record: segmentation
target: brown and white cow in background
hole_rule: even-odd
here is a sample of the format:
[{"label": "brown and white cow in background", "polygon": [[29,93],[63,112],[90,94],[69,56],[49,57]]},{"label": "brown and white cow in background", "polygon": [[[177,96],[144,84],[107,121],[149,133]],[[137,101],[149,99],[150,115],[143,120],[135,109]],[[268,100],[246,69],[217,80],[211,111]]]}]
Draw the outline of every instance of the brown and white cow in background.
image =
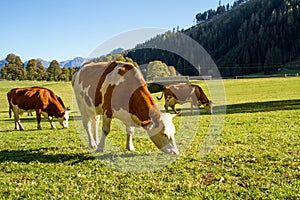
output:
[{"label": "brown and white cow in background", "polygon": [[[104,152],[105,139],[109,133],[112,118],[120,119],[125,125],[127,134],[126,149],[132,151],[136,150],[132,142],[132,137],[134,133],[134,128],[140,126],[144,128],[155,145],[163,152],[173,154],[178,154],[174,135],[176,130],[171,118],[175,116],[168,113],[161,113],[149,91],[140,71],[131,64],[113,61],[114,62],[87,63],[73,76],[72,83],[78,106],[82,116],[82,122],[88,134],[90,147],[99,152]],[[98,127],[100,119],[100,114],[103,120],[102,135],[100,142],[98,135]]]},{"label": "brown and white cow in background", "polygon": [[31,112],[35,111],[37,118],[37,128],[41,131],[41,124],[40,126],[41,119],[41,115],[47,116],[53,129],[55,126],[53,123],[53,117],[56,117],[63,128],[68,128],[68,111],[65,110],[62,100],[58,100],[57,97],[53,91],[49,89],[41,87],[30,87],[26,88],[15,88],[10,90],[7,94],[8,101],[9,105],[9,114],[11,118],[11,110],[14,114],[15,125],[15,129],[20,130],[24,130],[24,129],[20,121],[20,115],[26,112]]},{"label": "brown and white cow in background", "polygon": [[179,84],[176,84],[163,87],[163,91],[161,97],[157,97],[158,100],[161,100],[164,95],[165,101],[165,102],[164,106],[167,113],[169,105],[175,113],[179,113],[176,110],[175,106],[178,102],[178,104],[183,104],[187,102],[191,102],[191,112],[193,112],[193,106],[195,106],[199,107],[203,105],[207,113],[211,114],[213,113],[212,102],[207,97],[200,86],[191,84],[183,83]]}]

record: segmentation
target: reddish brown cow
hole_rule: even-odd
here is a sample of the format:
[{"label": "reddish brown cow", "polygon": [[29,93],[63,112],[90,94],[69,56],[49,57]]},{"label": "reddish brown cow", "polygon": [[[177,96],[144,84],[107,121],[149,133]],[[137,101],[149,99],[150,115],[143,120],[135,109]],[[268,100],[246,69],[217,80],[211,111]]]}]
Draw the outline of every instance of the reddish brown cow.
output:
[{"label": "reddish brown cow", "polygon": [[165,102],[164,106],[167,113],[169,105],[175,113],[178,113],[175,108],[175,104],[179,103],[180,104],[186,103],[187,102],[191,102],[191,112],[193,112],[193,106],[199,106],[203,105],[207,113],[212,114],[212,101],[209,100],[203,91],[202,88],[197,85],[182,83],[184,84],[178,84],[166,86],[163,89],[163,91],[161,97],[157,97],[158,100],[161,100],[164,95],[165,101]]},{"label": "reddish brown cow", "polygon": [[55,127],[52,121],[52,117],[56,117],[60,123],[64,128],[68,128],[68,113],[62,105],[53,91],[49,89],[41,87],[30,87],[26,88],[15,88],[9,91],[7,95],[9,106],[9,113],[11,117],[11,110],[14,114],[15,125],[15,129],[20,130],[24,130],[24,129],[20,121],[19,115],[25,112],[31,112],[35,110],[37,118],[37,127],[40,131],[41,127],[40,123],[41,121],[41,114],[48,117],[48,118],[53,129]]},{"label": "reddish brown cow", "polygon": [[[165,153],[178,154],[174,136],[175,132],[175,127],[172,121],[172,117],[175,116],[168,113],[161,113],[149,91],[140,71],[131,64],[119,62],[101,62],[99,63],[89,63],[84,65],[73,77],[72,82],[78,106],[82,116],[82,122],[88,134],[90,147],[98,151],[102,152],[104,148],[105,139],[110,131],[110,126],[112,118],[116,118],[122,121],[126,127],[127,136],[126,149],[133,151],[135,150],[132,140],[133,133],[135,127],[141,126],[147,131],[150,138],[159,149]],[[98,128],[100,116],[103,117],[102,136],[100,141],[98,137]]]}]

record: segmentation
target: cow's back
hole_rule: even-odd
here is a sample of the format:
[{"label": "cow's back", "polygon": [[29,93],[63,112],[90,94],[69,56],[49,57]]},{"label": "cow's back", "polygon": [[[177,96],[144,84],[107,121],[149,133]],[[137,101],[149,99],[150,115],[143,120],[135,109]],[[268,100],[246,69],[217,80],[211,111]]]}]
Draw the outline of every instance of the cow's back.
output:
[{"label": "cow's back", "polygon": [[[30,87],[26,88],[15,88],[11,90],[8,92],[8,96],[9,102],[13,104],[13,105],[17,105],[20,109],[24,110],[41,109],[48,112],[50,110],[51,114],[55,112],[59,111],[58,115],[62,115],[63,112],[64,114],[64,109],[62,105],[61,105],[56,97],[55,93],[51,89],[40,87]],[[52,116],[57,116],[56,112],[55,115],[53,114]]]},{"label": "cow's back", "polygon": [[89,63],[83,66],[73,77],[72,81],[75,92],[78,90],[81,91],[80,93],[83,99],[88,106],[95,106],[96,102],[97,92],[97,86],[101,80],[104,81],[102,77],[110,71],[112,71],[107,69],[107,63],[105,62],[100,62],[98,63]]},{"label": "cow's back", "polygon": [[171,85],[166,87],[166,91],[167,91],[169,96],[171,93],[173,97],[180,101],[186,101],[190,99],[193,94],[194,90],[191,86],[190,84],[174,84],[176,85]]},{"label": "cow's back", "polygon": [[11,90],[10,90],[8,94],[9,102],[14,105],[16,105],[21,109],[25,110],[29,110],[33,109],[38,105],[36,104],[41,104],[41,103],[38,98],[38,92],[37,88],[15,88]]},{"label": "cow's back", "polygon": [[[132,64],[114,61],[110,62],[90,63],[82,67],[73,78],[73,85],[78,105],[82,113],[89,115],[96,111],[97,114],[101,114],[104,112],[110,119],[112,116],[113,110],[123,110],[129,113],[133,113],[143,119],[149,118],[149,109],[154,106],[155,102],[147,88],[147,86],[141,74]],[[141,113],[147,113],[147,116],[141,116]],[[144,109],[148,109],[145,112]]]}]

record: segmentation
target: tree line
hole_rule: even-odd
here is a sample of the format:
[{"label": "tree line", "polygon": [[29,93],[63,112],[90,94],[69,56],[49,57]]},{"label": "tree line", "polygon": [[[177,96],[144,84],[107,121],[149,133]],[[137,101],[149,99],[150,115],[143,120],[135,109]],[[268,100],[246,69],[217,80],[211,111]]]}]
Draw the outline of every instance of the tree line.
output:
[{"label": "tree line", "polygon": [[114,54],[110,54],[91,59],[92,62],[102,62],[119,61],[124,62],[131,63],[141,71],[143,75],[146,80],[153,80],[153,78],[158,77],[176,76],[178,75],[174,66],[169,66],[159,60],[154,60],[156,59],[150,60],[145,64],[138,65],[135,61],[135,59],[133,59],[122,54],[116,54],[112,53]]},{"label": "tree line", "polygon": [[[73,75],[80,67],[75,67],[67,68],[65,67],[61,68],[56,60],[52,61],[47,69],[45,68],[40,60],[34,59],[29,60],[26,66],[25,66],[20,57],[13,54],[9,54],[6,58],[6,64],[1,68],[0,75],[0,79],[13,80],[25,80],[48,81],[71,81]],[[137,63],[130,58],[129,57],[125,57],[121,54],[107,54],[109,55],[93,58],[89,61],[96,62],[108,62],[113,60],[132,63],[135,67],[139,68],[146,79],[151,80],[155,77],[168,76],[177,76],[176,71],[174,66],[168,66],[164,63],[160,61],[153,61],[147,64],[140,67]]]},{"label": "tree line", "polygon": [[217,8],[216,10],[212,9],[206,10],[208,11],[201,12],[199,13],[195,16],[197,24],[200,24],[208,21],[216,17],[221,15],[226,12],[231,10],[239,5],[248,1],[249,0],[237,0],[235,1],[234,1],[233,5],[230,5],[229,3],[225,6],[220,4]]},{"label": "tree line", "polygon": [[67,68],[65,67],[61,68],[57,60],[53,60],[49,66],[46,70],[45,68],[40,60],[36,59],[32,59],[28,61],[27,65],[25,66],[20,57],[14,54],[8,54],[6,58],[6,64],[1,68],[0,75],[1,79],[12,80],[31,80],[44,81],[42,80],[49,81],[71,81],[73,73],[79,68]]}]

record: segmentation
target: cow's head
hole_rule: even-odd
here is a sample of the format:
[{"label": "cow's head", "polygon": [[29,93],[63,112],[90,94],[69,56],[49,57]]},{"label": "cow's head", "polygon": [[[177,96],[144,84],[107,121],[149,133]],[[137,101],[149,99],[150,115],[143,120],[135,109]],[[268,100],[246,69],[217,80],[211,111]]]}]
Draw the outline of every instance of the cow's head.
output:
[{"label": "cow's head", "polygon": [[210,101],[209,102],[204,104],[204,107],[207,113],[212,114],[213,114],[213,103],[214,102]]},{"label": "cow's head", "polygon": [[159,120],[156,124],[152,122],[147,123],[147,124],[146,128],[151,139],[158,149],[165,153],[174,154],[179,154],[179,152],[177,148],[174,135],[175,135],[175,127],[172,121],[172,118],[178,114],[174,114],[172,115],[169,113],[162,113]]},{"label": "cow's head", "polygon": [[63,127],[64,128],[68,128],[68,123],[69,115],[69,111],[64,111],[66,112],[62,113],[62,116],[57,118],[59,122]]}]

